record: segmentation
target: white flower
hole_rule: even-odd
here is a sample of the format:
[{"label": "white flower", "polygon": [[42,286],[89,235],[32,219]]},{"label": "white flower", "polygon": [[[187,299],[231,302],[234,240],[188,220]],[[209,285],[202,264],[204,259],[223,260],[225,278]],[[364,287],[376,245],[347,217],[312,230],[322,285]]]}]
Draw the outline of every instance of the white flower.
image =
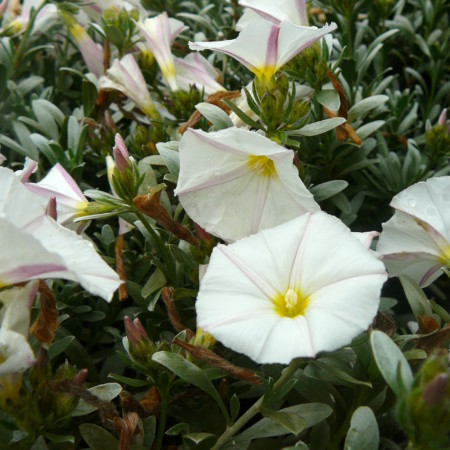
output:
[{"label": "white flower", "polygon": [[171,52],[171,46],[176,37],[187,28],[181,21],[168,17],[167,11],[155,17],[148,18],[142,23],[137,22],[138,27],[140,28],[146,40],[148,47],[155,57],[159,65],[164,78],[167,82],[172,90],[176,91],[178,88],[176,77],[176,73],[173,56]]},{"label": "white flower", "polygon": [[188,215],[205,230],[228,241],[233,241],[273,226],[283,223],[308,211],[316,211],[320,208],[299,177],[297,169],[293,164],[294,153],[255,132],[236,128],[229,128],[221,131],[208,133],[198,130],[188,129],[180,142],[180,170],[177,188],[175,192]]},{"label": "white flower", "polygon": [[[39,183],[26,183],[25,185],[28,190],[40,196],[42,200],[41,203],[45,208],[50,198],[55,197],[57,205],[57,221],[66,226],[73,223],[74,219],[81,217],[87,214],[85,211],[89,203],[88,201],[74,180],[61,164],[57,163]],[[80,223],[78,223],[75,228],[79,229]],[[81,225],[85,229],[85,223]]]},{"label": "white flower", "polygon": [[383,229],[377,247],[377,252],[383,255],[383,260],[388,270],[390,276],[405,275],[418,282],[421,287],[427,287],[443,273],[441,269],[450,267],[450,176],[431,178],[424,182],[417,183],[409,187],[395,196],[390,205],[396,210],[392,218],[387,222],[383,224]]},{"label": "white flower", "polygon": [[239,4],[244,7],[248,8],[238,22],[236,26],[237,30],[242,30],[246,26],[258,15],[278,25],[283,21],[288,21],[296,25],[307,26],[309,25],[308,17],[306,9],[305,0],[278,0],[275,2],[272,0],[239,0]]},{"label": "white flower", "polygon": [[214,250],[206,273],[201,283],[196,305],[197,325],[228,347],[248,356],[258,363],[288,363],[296,357],[313,357],[322,351],[331,351],[350,343],[352,339],[368,328],[377,311],[381,287],[387,277],[383,265],[340,220],[323,212],[308,213],[286,223],[243,239],[228,246],[219,244]]},{"label": "white flower", "polygon": [[269,21],[259,18],[254,19],[240,33],[237,39],[211,42],[190,42],[189,45],[192,50],[212,50],[227,54],[237,60],[245,66],[259,78],[271,79],[276,72],[299,53],[330,32],[338,28],[334,22],[319,29],[315,27],[298,26],[286,21],[276,25]]},{"label": "white flower", "polygon": [[225,88],[216,81],[218,77],[218,71],[203,57],[197,53],[190,53],[183,59],[174,57],[174,61],[176,73],[176,80],[179,87],[183,90],[188,91],[191,85],[195,85],[199,91],[204,90],[207,95],[213,94],[216,92],[225,90]]},{"label": "white flower", "polygon": [[121,60],[115,59],[112,65],[107,71],[107,75],[100,78],[99,83],[99,88],[106,90],[118,90],[135,102],[138,107],[147,115],[152,118],[159,119],[160,115],[156,109],[149,92],[147,85],[140,69],[132,54],[126,54]]},{"label": "white flower", "polygon": [[30,309],[37,293],[38,283],[34,280],[23,287],[16,287],[0,291],[0,302],[3,306],[0,315],[0,397],[10,396],[15,389],[20,387],[20,379],[8,376],[25,370],[33,365],[35,361],[34,354],[27,340],[29,331],[30,319]]},{"label": "white flower", "polygon": [[2,195],[0,199],[0,287],[38,278],[64,278],[79,282],[83,287],[94,295],[98,295],[109,301],[121,282],[118,276],[101,258],[96,252],[92,244],[72,231],[65,228],[47,216],[39,198],[25,187],[11,170],[0,167],[0,191]]}]

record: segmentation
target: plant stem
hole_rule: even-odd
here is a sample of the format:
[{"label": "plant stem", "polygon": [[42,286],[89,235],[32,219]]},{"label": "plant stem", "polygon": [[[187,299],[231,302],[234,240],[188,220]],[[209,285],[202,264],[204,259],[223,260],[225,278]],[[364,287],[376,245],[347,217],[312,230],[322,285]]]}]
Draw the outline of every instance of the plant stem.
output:
[{"label": "plant stem", "polygon": [[169,386],[166,386],[161,393],[161,407],[159,419],[158,429],[155,443],[154,450],[160,450],[161,448],[164,435],[168,409],[169,392],[170,390]]},{"label": "plant stem", "polygon": [[163,259],[165,263],[167,271],[166,276],[168,282],[175,282],[175,269],[174,265],[173,260],[168,253],[166,247],[164,243],[160,237],[149,223],[145,215],[135,208],[134,207],[133,211],[149,233],[152,238],[152,242],[158,253]]},{"label": "plant stem", "polygon": [[[217,441],[212,450],[219,450],[252,418],[259,413],[262,404],[264,400],[264,396],[262,396],[231,426],[227,427],[224,432]],[[292,377],[303,361],[302,359],[294,359],[289,366],[284,369],[280,377],[274,385],[273,392],[275,392],[282,388]]]}]

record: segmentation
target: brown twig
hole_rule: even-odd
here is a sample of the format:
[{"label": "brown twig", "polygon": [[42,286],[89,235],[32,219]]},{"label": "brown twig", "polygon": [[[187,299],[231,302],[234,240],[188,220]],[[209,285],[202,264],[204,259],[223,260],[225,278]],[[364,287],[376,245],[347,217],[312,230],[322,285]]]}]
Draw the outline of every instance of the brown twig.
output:
[{"label": "brown twig", "polygon": [[254,384],[262,384],[261,379],[256,374],[256,373],[248,369],[236,366],[231,363],[210,350],[200,346],[193,345],[175,338],[173,342],[188,352],[197,359],[211,366],[219,368],[225,371],[236,378],[244,380]]},{"label": "brown twig", "polygon": [[122,301],[126,300],[128,298],[128,294],[126,281],[127,279],[124,266],[123,259],[123,251],[124,241],[123,236],[121,233],[116,240],[115,248],[116,270],[120,278],[120,279],[124,281],[119,287],[119,300]]},{"label": "brown twig", "polygon": [[163,287],[161,293],[162,297],[167,309],[170,322],[174,328],[178,333],[186,330],[186,335],[187,339],[191,339],[195,337],[195,333],[187,327],[181,322],[175,306],[172,297],[174,290],[172,287]]}]

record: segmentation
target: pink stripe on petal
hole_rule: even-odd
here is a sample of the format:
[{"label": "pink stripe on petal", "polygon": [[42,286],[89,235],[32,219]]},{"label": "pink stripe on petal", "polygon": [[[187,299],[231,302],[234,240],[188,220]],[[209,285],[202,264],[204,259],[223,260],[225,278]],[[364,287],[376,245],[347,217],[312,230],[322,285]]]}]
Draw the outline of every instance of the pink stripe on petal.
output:
[{"label": "pink stripe on petal", "polygon": [[443,267],[443,264],[439,264],[434,266],[427,271],[422,278],[419,283],[419,287],[423,287],[427,285],[427,281],[439,270]]},{"label": "pink stripe on petal", "polygon": [[23,265],[19,267],[3,273],[1,278],[9,283],[15,283],[42,276],[46,274],[56,272],[63,271],[67,271],[67,267],[63,265],[53,264],[41,264]]},{"label": "pink stripe on petal", "polygon": [[86,198],[81,190],[69,173],[68,173],[60,163],[58,163],[54,166],[59,173],[64,179],[74,192],[76,194],[82,199],[86,200]]},{"label": "pink stripe on petal", "polygon": [[280,29],[278,26],[272,25],[270,33],[267,43],[266,56],[265,63],[265,67],[277,67],[278,49],[278,37]]},{"label": "pink stripe on petal", "polygon": [[234,254],[227,246],[219,244],[217,248],[220,251],[250,280],[261,292],[269,301],[277,295],[276,291],[266,280],[262,278],[256,273],[245,263]]}]

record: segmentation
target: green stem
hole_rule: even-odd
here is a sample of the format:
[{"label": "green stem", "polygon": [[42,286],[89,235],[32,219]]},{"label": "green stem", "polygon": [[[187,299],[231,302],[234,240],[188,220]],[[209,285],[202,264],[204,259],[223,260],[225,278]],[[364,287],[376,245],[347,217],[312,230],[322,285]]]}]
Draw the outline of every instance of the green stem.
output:
[{"label": "green stem", "polygon": [[173,260],[168,253],[167,249],[164,243],[158,234],[149,223],[145,215],[136,209],[134,209],[134,212],[138,218],[152,237],[152,242],[158,253],[163,259],[165,263],[167,271],[166,276],[168,282],[175,282],[175,274],[176,272]]},{"label": "green stem", "polygon": [[[220,449],[243,427],[247,424],[247,422],[260,412],[261,406],[264,400],[264,396],[262,396],[231,426],[227,427],[224,432],[217,441],[212,450],[216,450]],[[289,366],[284,369],[280,377],[274,385],[273,392],[275,392],[279,390],[289,381],[300,366],[303,361],[302,359],[294,359]]]},{"label": "green stem", "polygon": [[166,386],[161,393],[161,407],[159,419],[158,429],[155,443],[154,450],[160,450],[162,446],[162,443],[165,432],[165,427],[167,418],[168,406],[169,395],[170,387]]},{"label": "green stem", "polygon": [[39,7],[35,9],[30,15],[28,24],[24,34],[20,41],[20,42],[14,53],[8,70],[7,79],[12,79],[12,75],[15,70],[19,65],[20,59],[24,51],[27,44],[28,37],[29,37],[34,26],[34,23],[38,14],[48,2],[44,1]]}]

